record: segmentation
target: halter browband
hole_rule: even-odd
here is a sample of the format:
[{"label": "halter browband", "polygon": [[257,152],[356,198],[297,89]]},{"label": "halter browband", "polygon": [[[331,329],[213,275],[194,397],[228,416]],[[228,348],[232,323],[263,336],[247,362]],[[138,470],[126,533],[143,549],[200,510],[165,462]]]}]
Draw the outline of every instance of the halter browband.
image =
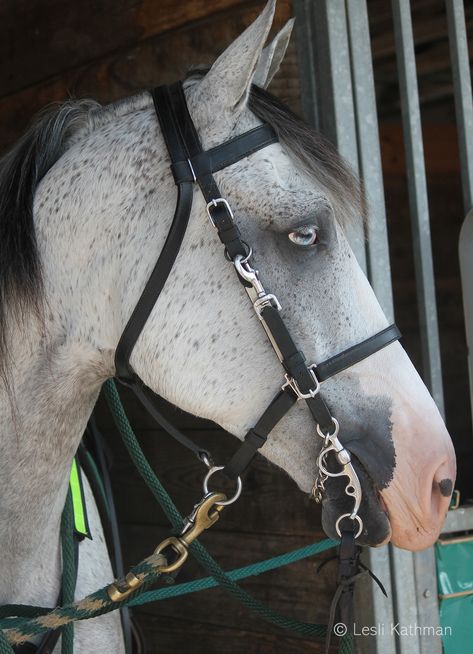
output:
[{"label": "halter browband", "polygon": [[[115,356],[116,374],[118,381],[130,387],[147,410],[166,431],[206,462],[210,459],[208,452],[197,445],[164,418],[156,407],[144,384],[132,369],[129,360],[134,346],[164,286],[179,252],[191,212],[194,182],[198,183],[207,204],[208,215],[225,249],[226,258],[234,264],[239,280],[244,286],[268,336],[285,370],[286,382],[255,425],[246,435],[243,442],[222,471],[232,479],[238,479],[249,466],[257,451],[265,442],[270,432],[298,399],[304,399],[315,421],[319,435],[324,438],[325,447],[317,462],[330,477],[325,467],[325,455],[333,450],[340,465],[351,466],[349,452],[344,449],[337,437],[338,425],[319,391],[320,383],[371,355],[399,338],[401,334],[395,324],[319,364],[308,366],[303,353],[296,346],[281,316],[281,308],[275,296],[265,291],[257,272],[249,265],[250,251],[242,238],[228,202],[222,198],[212,173],[224,168],[277,141],[277,136],[270,125],[262,125],[207,151],[203,150],[188,110],[182,82],[169,86],[161,86],[152,91],[155,108],[171,161],[171,169],[179,192],[173,222],[156,264],[118,343]],[[356,510],[349,517],[356,516]]]}]

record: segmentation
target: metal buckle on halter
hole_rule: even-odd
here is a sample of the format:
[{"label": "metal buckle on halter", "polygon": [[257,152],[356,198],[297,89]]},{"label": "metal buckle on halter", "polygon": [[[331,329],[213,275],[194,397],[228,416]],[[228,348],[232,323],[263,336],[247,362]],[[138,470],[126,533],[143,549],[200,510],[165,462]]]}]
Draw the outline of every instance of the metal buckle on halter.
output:
[{"label": "metal buckle on halter", "polygon": [[255,301],[253,305],[256,312],[259,318],[263,321],[263,318],[261,314],[264,308],[270,306],[274,307],[277,311],[281,311],[282,309],[281,305],[277,298],[274,294],[266,294]]},{"label": "metal buckle on halter", "polygon": [[207,204],[206,208],[209,219],[213,226],[216,227],[215,223],[212,217],[210,209],[215,208],[220,204],[224,206],[230,217],[233,222],[234,216],[231,208],[228,202],[225,198],[217,198],[212,200]]},{"label": "metal buckle on halter", "polygon": [[313,398],[319,393],[320,389],[320,383],[317,377],[315,372],[316,368],[316,364],[311,364],[307,368],[315,384],[315,389],[309,389],[308,393],[303,393],[300,389],[297,382],[294,378],[287,374],[285,374],[286,381],[281,388],[283,390],[289,385],[297,396],[298,400],[304,400],[308,399]]}]

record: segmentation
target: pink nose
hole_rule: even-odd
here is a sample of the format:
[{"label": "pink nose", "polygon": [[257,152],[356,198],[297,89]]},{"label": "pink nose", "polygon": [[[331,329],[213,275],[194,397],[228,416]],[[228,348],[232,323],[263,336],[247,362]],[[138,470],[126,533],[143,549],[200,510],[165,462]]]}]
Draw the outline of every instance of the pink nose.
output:
[{"label": "pink nose", "polygon": [[[391,541],[398,547],[414,551],[421,550],[431,546],[437,539],[442,530],[446,514],[448,510],[455,477],[455,459],[447,455],[432,473],[424,469],[424,474],[417,475],[416,480],[412,486],[405,481],[399,485],[391,496],[389,490],[383,494],[392,528]],[[403,493],[401,489],[406,490],[410,485],[411,493]],[[397,501],[400,497],[404,498],[400,506]]]},{"label": "pink nose", "polygon": [[438,467],[431,478],[431,483],[425,485],[425,504],[421,503],[421,507],[422,516],[421,520],[422,528],[416,535],[414,549],[423,549],[433,544],[436,540],[442,529],[446,514],[448,510],[453,490],[455,474],[450,461],[444,461]]}]

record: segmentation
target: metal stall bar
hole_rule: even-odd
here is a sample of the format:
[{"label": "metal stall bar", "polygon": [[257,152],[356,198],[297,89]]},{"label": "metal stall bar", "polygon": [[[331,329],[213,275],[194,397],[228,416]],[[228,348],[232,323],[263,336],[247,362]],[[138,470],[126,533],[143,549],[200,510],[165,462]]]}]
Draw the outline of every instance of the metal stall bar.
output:
[{"label": "metal stall bar", "polygon": [[464,7],[464,2],[456,0],[446,0],[450,53],[453,78],[456,115],[460,156],[462,182],[465,216],[473,206],[473,109],[471,77]]},{"label": "metal stall bar", "polygon": [[[349,163],[357,174],[358,170],[358,159],[355,118],[353,98],[345,0],[323,0],[318,2],[311,2],[306,15],[306,25],[303,29],[313,45],[313,69],[317,82],[303,82],[303,86],[311,83],[316,104],[317,128],[327,136],[335,145],[340,153]],[[366,272],[365,236],[363,225],[350,225],[347,229],[347,237],[361,267]],[[299,13],[307,9],[306,3],[295,0],[295,5],[299,4]]]},{"label": "metal stall bar", "polygon": [[[460,156],[464,208],[466,216],[461,229],[459,241],[459,257],[465,319],[466,338],[468,349],[468,362],[470,389],[470,406],[473,418],[473,209],[473,106],[469,54],[464,7],[463,3],[456,0],[446,0],[450,51],[453,79],[458,139]],[[446,525],[446,531],[456,531],[473,529],[473,507],[465,507],[448,515]]]},{"label": "metal stall bar", "polygon": [[296,21],[296,32],[297,38],[296,42],[300,89],[300,98],[303,115],[306,121],[316,129],[321,131],[319,120],[317,102],[317,79],[315,67],[314,41],[312,32],[313,20],[313,0],[295,0],[293,8]]},{"label": "metal stall bar", "polygon": [[367,6],[366,0],[350,0],[346,3],[353,89],[355,105],[355,114],[359,167],[360,174],[364,187],[368,206],[366,226],[367,270],[371,284],[389,322],[394,322],[393,300],[384,192],[378,124]]},{"label": "metal stall bar", "polygon": [[[436,630],[440,627],[440,617],[437,584],[435,550],[431,548],[411,554],[413,560],[414,576],[414,590],[416,599],[418,624],[425,629],[419,637],[420,654],[442,654],[442,639],[435,633],[431,633],[429,629]],[[393,558],[395,553],[406,554],[402,551],[392,548]],[[406,601],[402,593],[400,594],[400,601]]]},{"label": "metal stall bar", "polygon": [[[347,0],[346,5],[354,101],[358,156],[360,176],[363,181],[367,203],[366,233],[367,237],[366,245],[368,276],[377,297],[389,321],[394,322],[393,302],[382,168],[374,81],[367,6],[366,0]],[[396,570],[390,571],[390,547],[366,550],[363,557],[366,564],[373,568],[386,586],[388,598],[384,597],[369,579],[362,579],[356,591],[355,618],[360,625],[383,625],[384,629],[377,630],[376,636],[365,637],[360,644],[363,654],[396,654],[396,641],[389,628],[395,622],[393,611],[391,573],[396,579]]]},{"label": "metal stall bar", "polygon": [[444,415],[444,405],[438,327],[430,230],[428,201],[416,69],[413,34],[409,0],[392,0],[395,39],[400,91],[407,175],[413,242],[423,360],[423,371],[424,379],[431,392],[442,415]]},{"label": "metal stall bar", "polygon": [[[383,261],[370,263],[370,271],[375,283],[379,299],[388,316],[393,316],[387,243],[385,225],[375,227],[374,221],[385,221],[381,172],[376,170],[376,164],[368,164],[369,156],[373,157],[380,168],[380,161],[374,91],[370,90],[370,100],[367,121],[363,128],[363,135],[357,136],[361,115],[355,118],[355,105],[352,84],[350,50],[354,50],[348,35],[347,8],[344,0],[321,0],[316,3],[312,0],[294,0],[302,101],[305,118],[334,142],[342,155],[358,170],[360,165],[362,174],[370,176],[368,182],[371,204],[377,209],[368,222],[368,229],[374,240],[368,257],[378,256]],[[359,625],[385,625],[387,636],[380,633],[362,639],[363,654],[379,653],[392,654],[396,651],[394,638],[390,632],[390,626],[394,621],[391,599],[385,600],[372,583],[366,583],[359,589],[363,600],[356,603],[357,611],[356,620]],[[368,61],[367,78],[358,77],[358,94],[363,93],[362,85],[372,86],[371,59],[365,1],[355,0],[355,10],[365,11],[365,17],[361,24],[350,6],[352,0],[348,4],[353,30],[350,39],[355,38],[355,33],[360,30],[359,38],[365,39],[364,52],[360,53],[356,44],[357,66],[363,67]],[[367,548],[365,561],[382,581],[391,597],[391,573],[388,547],[373,550]],[[362,268],[366,271],[366,255],[364,234],[361,229],[357,235],[348,234]],[[370,153],[368,145],[360,158],[358,151],[359,140],[363,138],[370,121],[374,121],[375,135],[367,141],[373,148]],[[367,110],[369,105],[359,106],[359,113]],[[378,263],[385,266],[382,277]]]},{"label": "metal stall bar", "polygon": [[[426,179],[412,25],[409,0],[392,0],[393,16],[399,79],[406,162],[418,299],[424,376],[440,411],[444,415],[444,406],[437,316]],[[402,623],[436,627],[439,623],[438,603],[435,582],[435,556],[432,548],[414,555],[392,548],[391,558],[396,577],[395,607],[397,619]],[[442,651],[440,638],[431,636],[419,636],[418,643],[416,638],[399,638],[399,652],[420,652],[424,654]],[[404,591],[406,584],[410,586],[409,593],[416,597],[415,604],[406,603]]]}]

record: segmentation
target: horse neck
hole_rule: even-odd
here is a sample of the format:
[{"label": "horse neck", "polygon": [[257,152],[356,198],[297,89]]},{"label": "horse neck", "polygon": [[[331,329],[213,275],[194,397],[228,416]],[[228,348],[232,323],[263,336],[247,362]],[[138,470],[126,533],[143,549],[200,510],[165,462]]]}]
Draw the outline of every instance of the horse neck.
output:
[{"label": "horse neck", "polygon": [[28,583],[26,576],[34,571],[35,580],[42,579],[35,587],[40,589],[40,601],[55,601],[59,576],[59,525],[66,494],[71,462],[100,389],[100,381],[86,374],[85,353],[78,348],[58,345],[45,353],[40,327],[31,319],[26,329],[18,325],[10,330],[9,349],[13,363],[9,379],[11,388],[9,394],[2,388],[0,392],[0,445],[2,455],[0,461],[0,547],[3,573],[0,577],[0,601],[21,601]]},{"label": "horse neck", "polygon": [[[126,123],[102,135],[98,134],[65,155],[62,167],[59,161],[38,186],[35,202],[35,220],[44,276],[44,323],[40,325],[33,314],[24,316],[20,324],[10,316],[8,331],[9,359],[12,363],[9,378],[10,394],[0,385],[0,522],[0,546],[3,574],[0,578],[0,601],[34,601],[34,597],[25,595],[25,581],[33,570],[37,583],[29,590],[39,591],[38,603],[55,602],[60,571],[59,526],[67,489],[71,463],[103,383],[114,371],[113,357],[118,338],[152,267],[166,233],[172,212],[167,205],[172,203],[171,181],[165,203],[153,216],[155,224],[137,206],[120,212],[101,191],[108,183],[117,205],[127,205],[128,185],[116,182],[107,171],[114,168],[107,160],[113,160],[116,169],[121,156],[124,165],[130,157],[150,159],[149,168],[153,170],[155,156],[149,155],[147,142],[138,139]],[[77,206],[64,200],[64,187],[76,188],[82,200]],[[113,140],[117,132],[126,134],[128,129],[131,152]],[[104,171],[95,188],[87,172],[89,168]],[[143,130],[152,115],[151,110],[137,122]],[[101,138],[116,144],[104,149],[95,146]],[[126,180],[131,188],[138,182],[132,177]],[[132,234],[135,248],[125,246]],[[140,277],[129,273],[142,268]],[[99,159],[108,153],[106,165]],[[84,175],[73,183],[70,177]],[[161,208],[167,220],[161,223]],[[149,185],[158,185],[154,176]],[[78,187],[84,178],[83,191]]]}]

